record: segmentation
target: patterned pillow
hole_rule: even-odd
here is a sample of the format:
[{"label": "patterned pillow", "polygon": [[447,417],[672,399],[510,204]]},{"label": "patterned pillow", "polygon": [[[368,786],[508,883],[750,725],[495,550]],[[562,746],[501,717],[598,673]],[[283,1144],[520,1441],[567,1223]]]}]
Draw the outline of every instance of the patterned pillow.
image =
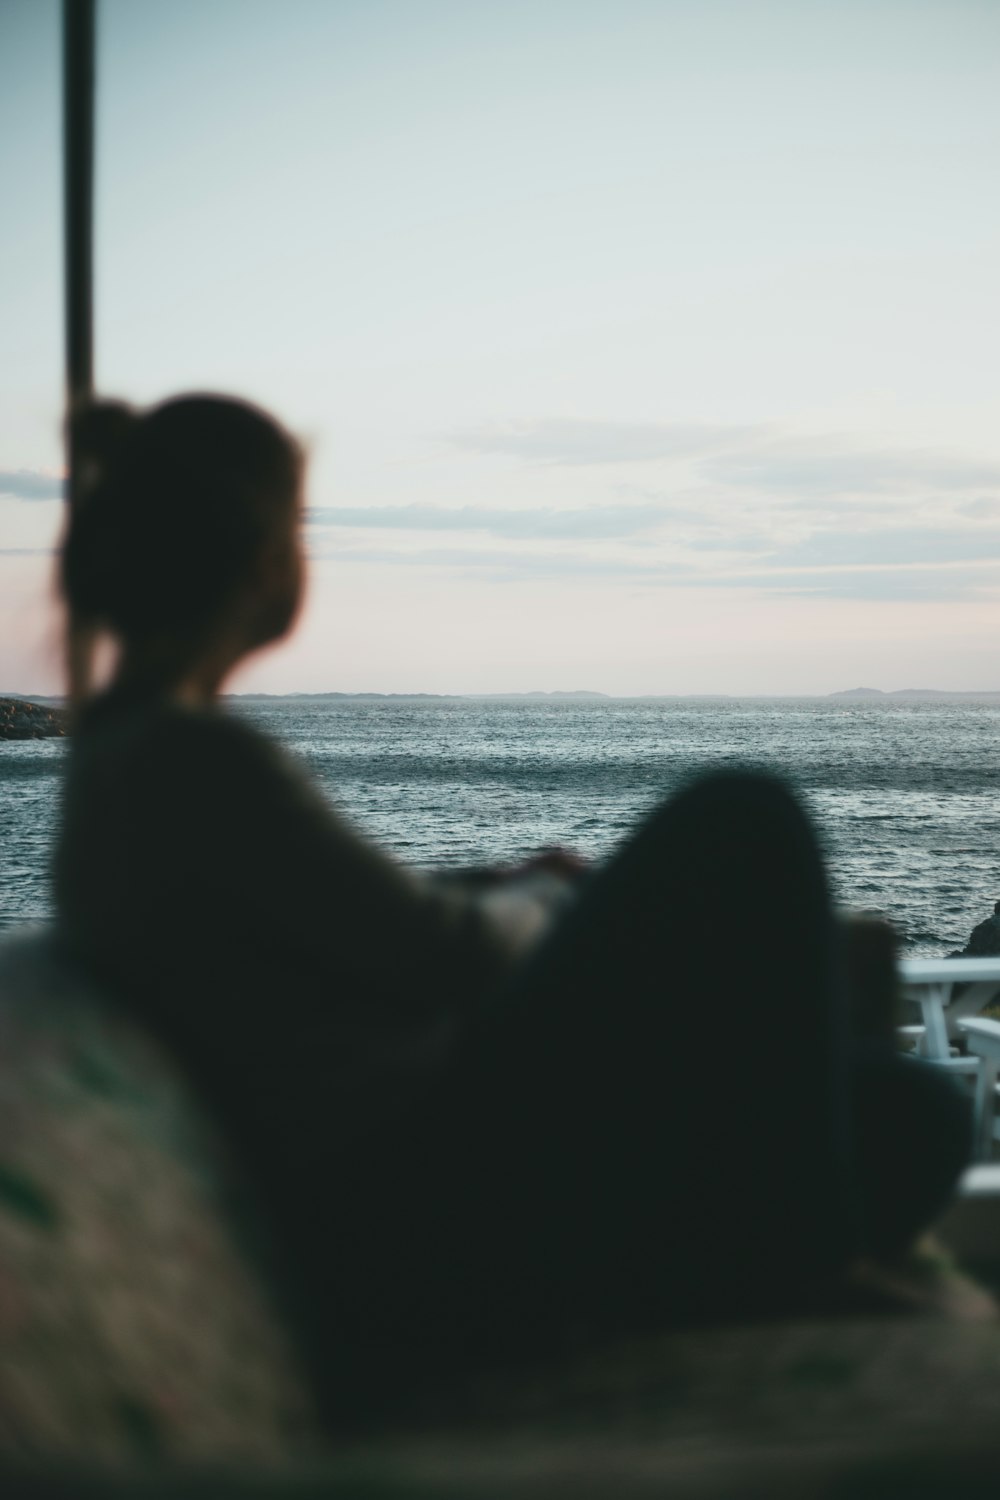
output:
[{"label": "patterned pillow", "polygon": [[45,935],[30,935],[0,944],[0,1454],[16,1459],[134,1461],[138,1458],[212,1462],[267,1463],[318,1449],[317,1427],[304,1381],[245,1243],[247,1219],[234,1213],[233,1177],[169,1058],[65,966]]}]

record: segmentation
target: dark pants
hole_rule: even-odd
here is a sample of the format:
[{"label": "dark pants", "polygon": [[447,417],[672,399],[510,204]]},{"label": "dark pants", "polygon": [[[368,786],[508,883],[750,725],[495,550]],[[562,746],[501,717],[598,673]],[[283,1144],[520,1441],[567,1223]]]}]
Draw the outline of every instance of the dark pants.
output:
[{"label": "dark pants", "polygon": [[340,1174],[330,1223],[315,1236],[311,1284],[325,1286],[323,1314],[313,1324],[332,1407],[379,1402],[383,1391],[598,1338],[701,1320],[802,1308],[858,1254],[899,1250],[940,1208],[970,1152],[968,1111],[948,1080],[875,1044],[861,1053],[848,1033],[837,938],[817,844],[802,811],[782,784],[761,776],[722,774],[703,779],[664,805],[605,869],[587,881],[576,905],[463,1041],[421,1104]]}]

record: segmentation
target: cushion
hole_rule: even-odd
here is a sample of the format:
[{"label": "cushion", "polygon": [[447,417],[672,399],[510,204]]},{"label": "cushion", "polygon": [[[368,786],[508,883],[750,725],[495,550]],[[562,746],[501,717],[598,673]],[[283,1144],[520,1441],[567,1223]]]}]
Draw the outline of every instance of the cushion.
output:
[{"label": "cushion", "polygon": [[0,943],[0,1454],[23,1459],[38,1456],[106,1461],[145,1459],[263,1462],[305,1452],[318,1440],[307,1388],[248,1247],[253,1235],[233,1171],[169,1058],[66,965],[47,936],[35,934]]}]

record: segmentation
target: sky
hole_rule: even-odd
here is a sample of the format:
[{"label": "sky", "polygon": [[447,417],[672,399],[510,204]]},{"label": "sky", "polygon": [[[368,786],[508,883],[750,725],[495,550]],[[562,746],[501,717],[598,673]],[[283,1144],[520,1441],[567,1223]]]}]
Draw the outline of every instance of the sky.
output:
[{"label": "sky", "polygon": [[[310,447],[310,596],[295,639],[253,661],[232,685],[243,691],[481,692],[583,688],[613,693],[823,693],[853,686],[1000,689],[1000,5],[988,0],[262,0],[99,0],[96,373],[100,392],[146,403],[187,388],[235,390],[272,408]],[[61,324],[58,5],[55,0],[0,0],[0,693],[58,691],[60,674],[51,560],[61,523]]]}]

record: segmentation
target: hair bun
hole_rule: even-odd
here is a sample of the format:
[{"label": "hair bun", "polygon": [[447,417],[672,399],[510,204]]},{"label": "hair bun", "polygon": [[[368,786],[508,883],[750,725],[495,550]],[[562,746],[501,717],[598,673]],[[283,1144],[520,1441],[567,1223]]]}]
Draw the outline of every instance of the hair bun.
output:
[{"label": "hair bun", "polygon": [[73,416],[71,424],[72,441],[78,476],[77,497],[85,500],[97,489],[106,483],[128,441],[141,419],[135,410],[124,402],[107,400],[94,400],[83,407]]}]

